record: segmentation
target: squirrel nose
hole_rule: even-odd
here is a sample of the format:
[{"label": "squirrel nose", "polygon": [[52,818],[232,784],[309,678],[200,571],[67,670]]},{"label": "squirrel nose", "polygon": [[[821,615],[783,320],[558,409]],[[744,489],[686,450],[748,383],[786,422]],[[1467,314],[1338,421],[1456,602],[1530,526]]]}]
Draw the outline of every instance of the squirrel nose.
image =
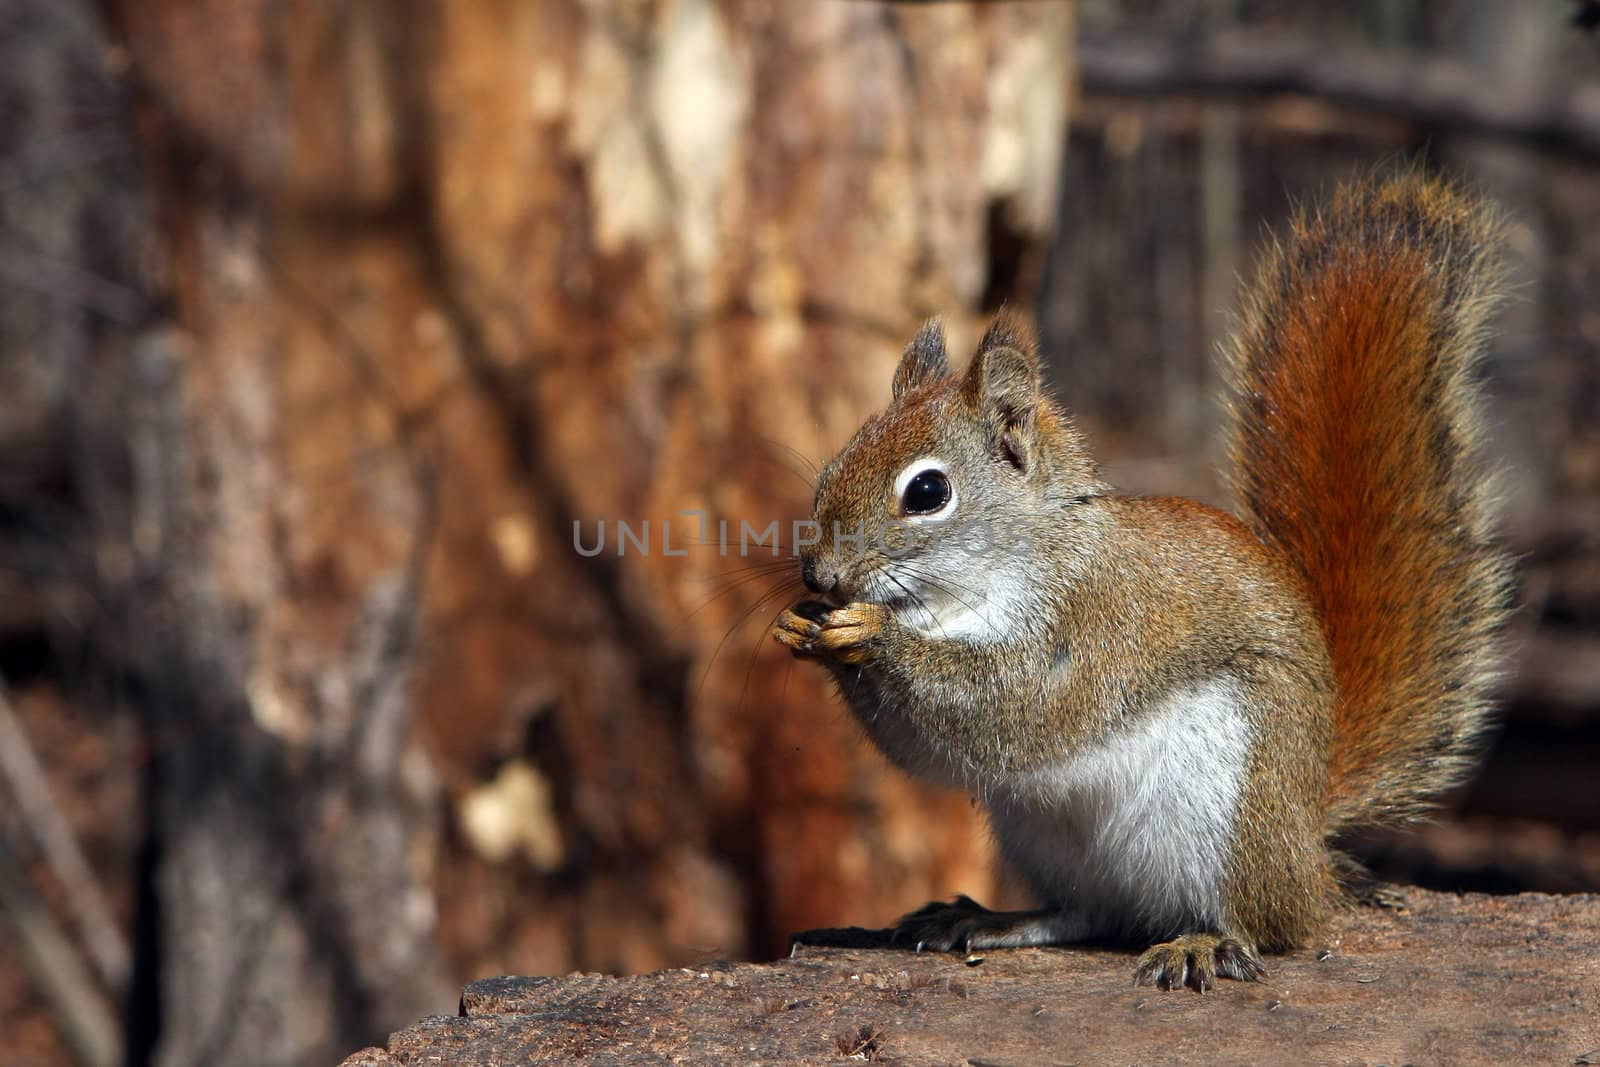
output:
[{"label": "squirrel nose", "polygon": [[838,586],[838,576],[834,573],[819,574],[816,559],[805,559],[802,563],[802,578],[807,589],[815,594],[824,595],[833,591]]}]

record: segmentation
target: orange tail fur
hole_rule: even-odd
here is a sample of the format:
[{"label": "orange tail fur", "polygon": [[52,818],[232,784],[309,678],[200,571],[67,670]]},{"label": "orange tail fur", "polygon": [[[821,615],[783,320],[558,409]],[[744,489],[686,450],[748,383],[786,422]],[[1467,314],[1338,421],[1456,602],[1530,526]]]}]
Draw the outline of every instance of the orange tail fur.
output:
[{"label": "orange tail fur", "polygon": [[1481,421],[1475,371],[1499,288],[1499,223],[1484,206],[1443,182],[1411,173],[1386,181],[1345,187],[1322,212],[1300,214],[1287,241],[1271,249],[1246,300],[1227,368],[1231,390],[1233,483],[1247,522],[1298,567],[1319,610],[1340,691],[1326,793],[1326,829],[1410,821],[1471,768],[1497,673],[1496,639],[1508,612],[1511,568],[1492,537],[1493,488],[1479,453]]}]

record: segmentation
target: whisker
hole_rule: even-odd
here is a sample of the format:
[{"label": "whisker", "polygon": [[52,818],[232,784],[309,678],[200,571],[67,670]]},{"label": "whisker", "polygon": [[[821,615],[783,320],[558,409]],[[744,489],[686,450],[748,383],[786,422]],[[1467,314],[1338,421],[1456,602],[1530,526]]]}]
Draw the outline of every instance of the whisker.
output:
[{"label": "whisker", "polygon": [[[854,671],[854,678],[850,693],[846,695],[841,692],[845,697],[846,703],[853,706],[858,691],[863,677],[865,673],[864,669],[856,667]],[[842,685],[839,687],[842,692]]]},{"label": "whisker", "polygon": [[752,651],[740,692],[738,705],[742,708],[748,693],[751,680],[756,665],[764,648],[762,643],[777,619],[787,607],[786,604],[769,618],[758,634],[756,642],[752,647]]},{"label": "whisker", "polygon": [[943,576],[935,576],[913,564],[901,564],[904,571],[917,580],[927,584],[952,597],[969,609],[975,611],[979,610],[971,603],[955,593],[956,588],[970,594],[987,603],[989,599],[983,593]]},{"label": "whisker", "polygon": [[937,615],[928,608],[925,600],[914,592],[889,570],[883,570],[883,574],[887,578],[920,608],[925,613],[932,619],[946,639],[950,638]]},{"label": "whisker", "polygon": [[794,658],[790,657],[789,662],[785,664],[778,702],[780,707],[786,705],[787,690],[794,666]]},{"label": "whisker", "polygon": [[793,568],[786,567],[779,570],[775,569],[745,574],[732,581],[725,587],[714,592],[685,616],[685,620],[692,619],[712,603],[745,587],[765,579],[782,578]]},{"label": "whisker", "polygon": [[923,584],[929,585],[972,612],[977,614],[979,610],[951,589],[939,579],[912,566],[901,566],[907,574]]},{"label": "whisker", "polygon": [[799,573],[799,569],[793,561],[781,560],[724,569],[714,573],[690,578],[691,582],[704,585],[729,581],[738,581],[748,578],[787,573]]},{"label": "whisker", "polygon": [[[919,580],[944,587],[944,591],[949,592],[949,586],[959,589],[986,602],[988,598],[985,594],[946,576],[933,577],[919,567],[912,560],[898,564]],[[973,606],[963,601],[969,608]]]},{"label": "whisker", "polygon": [[[995,629],[993,621],[988,615],[945,584],[946,579],[932,577],[914,566],[904,564],[904,570],[918,581],[929,585],[955,600],[983,620],[986,626]],[[986,602],[988,598],[974,590],[966,590]]]},{"label": "whisker", "polygon": [[743,627],[753,613],[772,601],[772,599],[785,593],[795,591],[786,586],[778,586],[757,598],[742,612],[723,634],[707,661],[696,690],[696,700],[703,694],[704,687],[714,666],[724,647],[733,634]]},{"label": "whisker", "polygon": [[756,439],[772,447],[780,449],[801,462],[808,469],[813,480],[822,472],[819,464],[803,453],[789,445],[775,439],[761,435],[756,435]]},{"label": "whisker", "polygon": [[793,560],[782,560],[765,561],[724,570],[717,573],[691,579],[697,582],[709,582],[728,577],[753,573],[765,573],[795,569],[795,564]]},{"label": "whisker", "polygon": [[[742,547],[737,536],[730,536],[726,539],[711,539],[679,541],[675,539],[671,542],[671,549],[697,549],[708,548],[721,550],[721,554],[749,558],[757,553]],[[774,546],[762,542],[753,544],[748,548],[765,550],[763,554],[771,555],[775,558],[796,559],[799,554],[796,548],[779,543],[774,553]]]}]

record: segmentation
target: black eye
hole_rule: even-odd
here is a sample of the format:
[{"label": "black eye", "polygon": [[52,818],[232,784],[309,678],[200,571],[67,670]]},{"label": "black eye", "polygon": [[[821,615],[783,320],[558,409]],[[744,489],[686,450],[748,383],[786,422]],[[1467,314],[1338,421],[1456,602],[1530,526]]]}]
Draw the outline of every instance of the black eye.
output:
[{"label": "black eye", "polygon": [[939,511],[950,501],[952,493],[950,482],[944,473],[936,469],[928,469],[913,477],[903,492],[901,504],[905,513],[909,515],[925,515]]}]

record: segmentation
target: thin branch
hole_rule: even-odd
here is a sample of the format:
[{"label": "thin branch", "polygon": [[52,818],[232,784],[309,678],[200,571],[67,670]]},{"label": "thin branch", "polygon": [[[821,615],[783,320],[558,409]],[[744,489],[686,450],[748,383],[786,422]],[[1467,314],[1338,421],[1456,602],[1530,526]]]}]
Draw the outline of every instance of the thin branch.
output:
[{"label": "thin branch", "polygon": [[107,989],[119,992],[124,988],[129,971],[129,948],[106,904],[97,881],[70,824],[53,797],[41,765],[11,705],[4,687],[0,682],[0,777],[9,787],[25,823],[65,893],[89,956]]},{"label": "thin branch", "polygon": [[1534,80],[1506,82],[1468,64],[1436,56],[1339,46],[1280,34],[1243,30],[1184,41],[1085,36],[1079,43],[1078,65],[1083,93],[1112,96],[1158,96],[1185,95],[1233,97],[1303,95],[1348,108],[1404,119],[1448,132],[1500,138],[1559,153],[1600,159],[1600,82],[1570,84],[1545,91]]},{"label": "thin branch", "polygon": [[0,838],[0,911],[10,918],[18,938],[21,961],[59,1020],[61,1031],[82,1062],[93,1067],[113,1067],[122,1060],[119,1025],[110,1003],[95,983],[73,945],[29,883],[6,842]]}]

